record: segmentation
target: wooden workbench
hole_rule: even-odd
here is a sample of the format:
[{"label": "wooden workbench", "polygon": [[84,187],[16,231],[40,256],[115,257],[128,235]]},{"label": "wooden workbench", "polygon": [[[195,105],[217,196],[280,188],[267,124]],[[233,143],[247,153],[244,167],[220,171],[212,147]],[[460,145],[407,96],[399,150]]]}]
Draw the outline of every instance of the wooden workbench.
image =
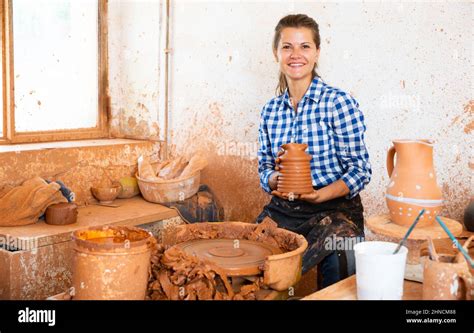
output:
[{"label": "wooden workbench", "polygon": [[139,226],[152,232],[155,236],[159,236],[162,230],[176,224],[184,223],[178,215],[177,211],[158,204],[150,203],[139,197],[128,199],[120,199],[113,202],[120,207],[110,207],[94,205],[78,208],[78,221],[70,225],[49,225],[42,221],[27,226],[7,227],[0,227],[0,241],[13,248],[0,248],[0,299],[43,299],[47,297],[67,290],[71,284],[73,251],[73,243],[71,236],[74,231],[94,226],[114,225],[129,226]]},{"label": "wooden workbench", "polygon": [[[357,296],[356,275],[355,274],[328,287],[318,291],[305,297],[301,300],[357,300]],[[422,300],[422,283],[405,280],[404,283],[404,289],[403,300]]]},{"label": "wooden workbench", "polygon": [[77,222],[69,225],[50,225],[41,220],[36,223],[24,226],[0,227],[0,237],[5,238],[19,250],[28,250],[27,245],[34,240],[37,247],[40,247],[70,240],[72,232],[93,226],[114,225],[123,225],[132,226],[150,222],[163,220],[178,216],[178,213],[174,210],[158,204],[149,203],[139,196],[128,199],[118,199],[114,201],[114,204],[120,207],[110,207],[95,205],[90,205],[78,208],[78,213]]}]

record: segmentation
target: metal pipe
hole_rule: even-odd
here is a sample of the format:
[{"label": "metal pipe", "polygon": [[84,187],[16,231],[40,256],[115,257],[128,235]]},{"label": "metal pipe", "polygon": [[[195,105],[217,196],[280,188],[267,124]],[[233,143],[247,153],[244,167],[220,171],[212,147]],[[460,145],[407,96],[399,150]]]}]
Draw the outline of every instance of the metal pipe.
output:
[{"label": "metal pipe", "polygon": [[164,51],[165,53],[165,73],[164,102],[164,106],[165,110],[164,115],[164,137],[165,141],[164,148],[164,160],[168,159],[169,151],[169,128],[168,124],[169,118],[168,114],[169,112],[169,68],[169,54],[171,50],[169,48],[169,30],[170,8],[170,0],[166,0],[166,9],[165,7],[166,15],[166,24],[165,47]]}]

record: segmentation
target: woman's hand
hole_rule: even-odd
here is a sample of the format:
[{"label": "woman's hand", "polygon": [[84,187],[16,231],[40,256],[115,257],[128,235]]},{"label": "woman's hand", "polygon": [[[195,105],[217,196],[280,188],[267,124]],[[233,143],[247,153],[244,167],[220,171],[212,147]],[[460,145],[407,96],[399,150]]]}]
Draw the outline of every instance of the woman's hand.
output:
[{"label": "woman's hand", "polygon": [[276,163],[275,170],[279,170],[280,157],[279,159],[279,157],[284,154],[285,151],[281,149],[277,153],[277,158],[275,160],[275,165]]},{"label": "woman's hand", "polygon": [[286,200],[292,201],[297,200],[301,200],[316,204],[320,203],[340,197],[347,196],[345,195],[349,194],[349,189],[343,180],[338,180],[325,187],[318,190],[314,190],[308,194],[303,194],[299,195],[291,193],[283,193],[275,190],[271,192],[271,194],[279,197]]},{"label": "woman's hand", "polygon": [[322,194],[321,191],[323,190],[314,190],[313,188],[313,192],[308,194],[301,194],[299,197],[300,200],[302,200],[315,204],[321,203],[327,200],[328,199],[324,200],[324,197],[320,194]]},{"label": "woman's hand", "polygon": [[269,178],[268,183],[269,186],[271,190],[275,191],[277,189],[278,177],[281,175],[280,172],[277,172],[281,169],[279,168],[280,158],[279,158],[284,152],[284,150],[281,150],[277,152],[277,157],[275,160],[275,168],[274,168],[276,172],[273,172]]},{"label": "woman's hand", "polygon": [[325,201],[321,199],[321,194],[319,190],[312,190],[314,191],[308,194],[299,194],[301,195],[290,193],[283,193],[276,190],[275,190],[270,193],[285,200],[293,201],[296,200],[302,200],[316,204]]}]

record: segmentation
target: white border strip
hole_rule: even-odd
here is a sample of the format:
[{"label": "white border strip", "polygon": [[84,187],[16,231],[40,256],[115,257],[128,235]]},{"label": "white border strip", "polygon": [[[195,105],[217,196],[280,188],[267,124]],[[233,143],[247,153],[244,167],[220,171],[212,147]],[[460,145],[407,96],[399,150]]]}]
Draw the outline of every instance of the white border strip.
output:
[{"label": "white border strip", "polygon": [[420,206],[438,206],[443,204],[443,199],[437,200],[421,199],[409,198],[394,196],[387,193],[385,196],[386,198],[394,201],[408,204],[412,204]]}]

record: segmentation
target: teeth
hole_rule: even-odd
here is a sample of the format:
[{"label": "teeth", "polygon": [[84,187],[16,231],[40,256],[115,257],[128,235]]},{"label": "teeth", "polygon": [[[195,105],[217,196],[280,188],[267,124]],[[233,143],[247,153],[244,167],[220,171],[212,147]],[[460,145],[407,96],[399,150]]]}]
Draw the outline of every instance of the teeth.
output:
[{"label": "teeth", "polygon": [[300,67],[304,65],[302,64],[291,64],[288,66],[293,67]]}]

